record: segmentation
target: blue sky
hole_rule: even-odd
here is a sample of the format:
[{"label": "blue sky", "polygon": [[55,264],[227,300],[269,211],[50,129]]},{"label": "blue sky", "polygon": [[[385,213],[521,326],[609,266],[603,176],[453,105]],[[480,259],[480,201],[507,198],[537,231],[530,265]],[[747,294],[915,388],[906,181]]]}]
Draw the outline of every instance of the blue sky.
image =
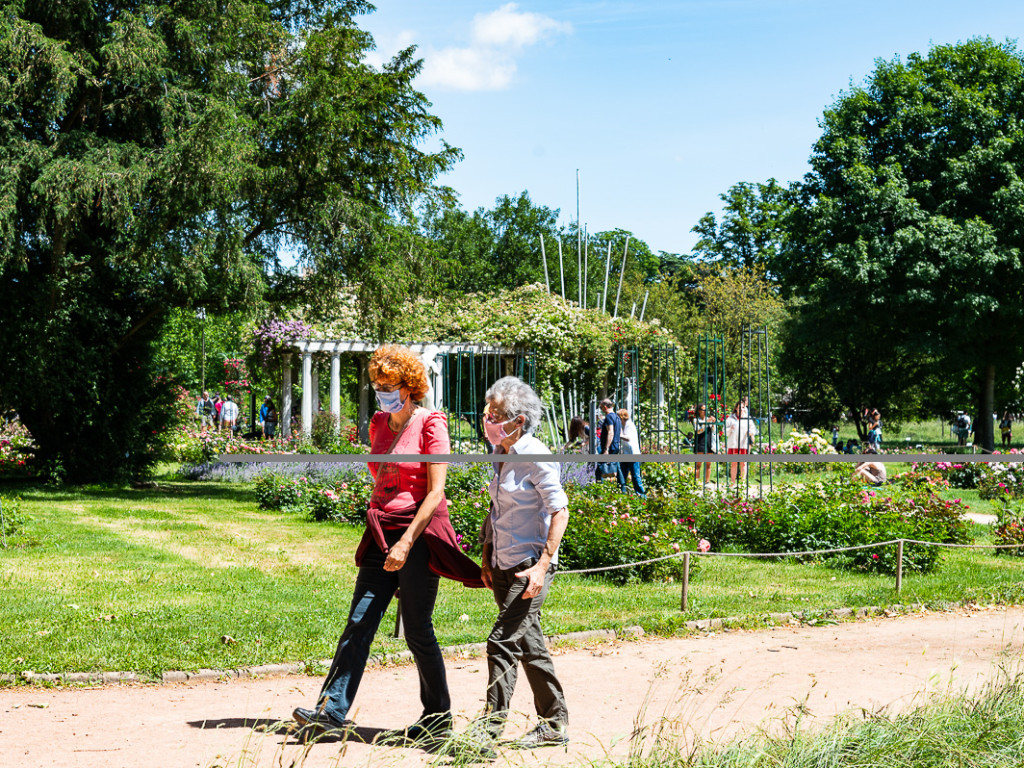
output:
[{"label": "blue sky", "polygon": [[797,0],[679,0],[672,2],[465,1],[379,0],[377,12],[359,19],[378,41],[377,62],[412,43],[426,63],[417,83],[445,124],[444,139],[463,150],[466,158],[442,181],[458,190],[464,208],[490,207],[497,196],[528,191],[535,202],[560,210],[563,224],[576,218],[576,169],[581,176],[581,219],[593,233],[619,226],[632,231],[656,250],[688,253],[697,238],[689,231],[705,211],[719,211],[721,193],[738,181],[795,180],[803,176],[822,112],[851,82],[860,83],[872,70],[875,62],[986,34],[998,41],[1024,37],[1024,3],[1001,1],[894,0],[851,3]]}]

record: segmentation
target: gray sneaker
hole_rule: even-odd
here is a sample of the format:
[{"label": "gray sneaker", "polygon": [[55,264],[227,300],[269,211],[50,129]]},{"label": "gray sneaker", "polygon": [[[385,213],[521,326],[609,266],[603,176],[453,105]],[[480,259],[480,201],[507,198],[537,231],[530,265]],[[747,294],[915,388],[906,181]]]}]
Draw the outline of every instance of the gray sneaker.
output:
[{"label": "gray sneaker", "polygon": [[570,742],[564,727],[557,727],[542,721],[533,729],[522,737],[510,743],[509,746],[516,749],[531,749],[548,746],[565,746]]}]

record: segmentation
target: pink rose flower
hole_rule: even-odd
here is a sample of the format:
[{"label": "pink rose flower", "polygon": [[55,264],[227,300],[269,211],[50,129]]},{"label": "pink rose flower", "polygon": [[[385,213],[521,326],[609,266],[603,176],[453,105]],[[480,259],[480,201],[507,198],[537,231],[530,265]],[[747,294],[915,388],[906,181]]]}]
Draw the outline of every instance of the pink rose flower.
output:
[{"label": "pink rose flower", "polygon": [[698,551],[706,553],[711,549],[711,543],[706,539],[702,538],[698,544]]}]

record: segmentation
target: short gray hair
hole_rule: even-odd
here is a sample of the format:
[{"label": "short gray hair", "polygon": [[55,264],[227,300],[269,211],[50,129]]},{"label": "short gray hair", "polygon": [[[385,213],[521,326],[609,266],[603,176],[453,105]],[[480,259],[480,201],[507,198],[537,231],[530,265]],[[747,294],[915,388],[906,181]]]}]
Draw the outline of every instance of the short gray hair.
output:
[{"label": "short gray hair", "polygon": [[527,384],[515,376],[506,376],[495,382],[486,392],[485,399],[490,403],[496,403],[502,405],[508,419],[516,418],[521,415],[525,417],[523,432],[531,435],[539,425],[543,414],[543,406],[536,392]]}]

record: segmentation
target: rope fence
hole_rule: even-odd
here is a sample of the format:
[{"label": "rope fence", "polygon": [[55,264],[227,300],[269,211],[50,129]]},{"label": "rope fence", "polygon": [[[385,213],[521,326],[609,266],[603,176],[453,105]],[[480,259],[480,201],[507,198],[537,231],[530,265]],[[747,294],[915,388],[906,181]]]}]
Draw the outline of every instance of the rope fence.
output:
[{"label": "rope fence", "polygon": [[[218,456],[216,460],[225,463],[311,463],[422,462],[427,455],[431,461],[447,463],[508,462],[595,463],[601,462],[666,463],[684,464],[725,462],[730,463],[860,463],[865,461],[891,463],[994,463],[1015,464],[1024,463],[1024,454],[872,454],[868,455],[826,454],[593,454],[512,454],[484,454],[279,454],[275,455],[229,454]],[[833,554],[896,545],[895,593],[900,594],[902,589],[904,550],[906,544],[944,548],[1001,550],[1023,548],[1024,544],[958,544],[907,539],[895,539],[862,545],[792,552],[759,553],[686,551],[635,562],[584,569],[557,571],[559,575],[587,575],[640,566],[676,559],[683,559],[681,612],[688,609],[690,564],[692,557],[775,558],[794,558]],[[401,632],[400,613],[394,630],[397,638]]]},{"label": "rope fence", "polygon": [[528,454],[360,454],[259,454],[220,454],[213,460],[223,463],[382,463],[429,461],[435,463],[490,463],[498,461],[505,463],[531,462],[578,463],[672,463],[679,464],[702,463],[860,463],[868,461],[878,463],[1024,463],[1024,454],[913,454],[909,453],[889,454],[723,454],[719,453],[697,454],[590,454],[576,453]]},{"label": "rope fence", "polygon": [[691,557],[728,558],[792,558],[848,552],[896,545],[896,558],[895,591],[897,595],[901,593],[903,565],[904,545],[909,544],[942,548],[1003,550],[1024,548],[1024,544],[958,544],[907,539],[890,540],[854,546],[792,552],[763,553],[686,551],[635,562],[594,568],[557,571],[556,575],[585,575],[651,564],[674,559],[683,559],[681,611],[686,612],[688,605],[689,577]]}]

